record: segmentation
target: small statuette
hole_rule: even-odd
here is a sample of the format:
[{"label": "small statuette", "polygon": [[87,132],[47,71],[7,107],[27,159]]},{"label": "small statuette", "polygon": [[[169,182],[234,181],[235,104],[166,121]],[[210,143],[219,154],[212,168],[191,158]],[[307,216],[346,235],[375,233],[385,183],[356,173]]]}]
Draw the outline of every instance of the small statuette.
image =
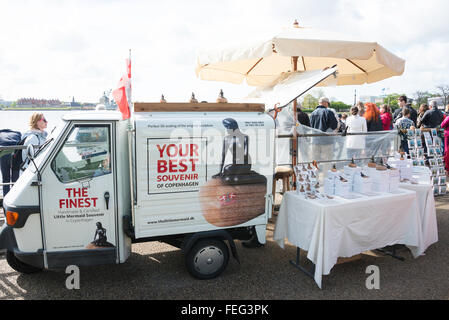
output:
[{"label": "small statuette", "polygon": [[167,101],[165,99],[164,95],[161,95],[160,103],[166,103]]},{"label": "small statuette", "polygon": [[195,97],[194,93],[192,92],[191,98],[189,102],[192,103],[198,103],[197,99]]},{"label": "small statuette", "polygon": [[220,90],[220,93],[217,99],[217,102],[220,103],[226,103],[228,102],[226,98],[224,97],[223,90]]}]

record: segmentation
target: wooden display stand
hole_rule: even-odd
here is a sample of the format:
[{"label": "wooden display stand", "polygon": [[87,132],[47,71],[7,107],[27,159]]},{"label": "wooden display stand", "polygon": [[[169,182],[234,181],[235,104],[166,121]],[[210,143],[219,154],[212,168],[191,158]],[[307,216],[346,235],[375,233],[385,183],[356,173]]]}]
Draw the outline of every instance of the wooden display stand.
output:
[{"label": "wooden display stand", "polygon": [[243,103],[154,103],[138,102],[134,102],[134,112],[265,112],[265,104]]}]

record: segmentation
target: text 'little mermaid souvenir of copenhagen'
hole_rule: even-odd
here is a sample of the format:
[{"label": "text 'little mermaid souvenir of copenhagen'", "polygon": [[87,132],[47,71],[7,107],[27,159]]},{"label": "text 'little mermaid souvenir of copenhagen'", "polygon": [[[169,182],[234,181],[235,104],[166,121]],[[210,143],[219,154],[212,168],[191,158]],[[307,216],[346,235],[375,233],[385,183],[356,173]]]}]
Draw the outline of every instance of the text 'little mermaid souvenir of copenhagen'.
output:
[{"label": "text 'little mermaid souvenir of copenhagen'", "polygon": [[[226,118],[222,122],[228,134],[223,138],[223,144],[220,171],[215,175],[205,185],[201,187],[199,193],[203,215],[208,222],[219,227],[239,225],[265,213],[265,197],[267,190],[267,181],[266,177],[252,170],[251,158],[249,154],[249,137],[240,131],[237,121],[231,118]],[[226,156],[230,151],[232,155],[232,163],[226,164]]]}]

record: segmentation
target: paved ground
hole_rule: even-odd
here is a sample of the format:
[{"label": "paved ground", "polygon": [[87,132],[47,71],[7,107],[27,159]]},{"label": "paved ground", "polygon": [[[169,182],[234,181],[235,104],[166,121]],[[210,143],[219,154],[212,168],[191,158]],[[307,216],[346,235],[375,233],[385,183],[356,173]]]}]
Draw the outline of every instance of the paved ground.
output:
[{"label": "paved ground", "polygon": [[[268,241],[265,247],[256,249],[247,249],[237,243],[241,260],[241,265],[232,259],[223,275],[214,280],[202,281],[191,278],[184,267],[182,252],[168,245],[156,243],[134,245],[132,255],[125,264],[114,266],[86,267],[81,269],[81,290],[67,290],[65,286],[66,274],[62,272],[44,272],[32,275],[21,275],[10,268],[4,258],[0,256],[0,299],[172,299],[268,299],[272,300],[311,299],[449,299],[449,196],[437,198],[437,211],[439,234],[439,242],[428,249],[425,256],[414,260],[407,249],[400,254],[407,258],[404,263],[390,257],[365,255],[360,260],[335,266],[329,275],[323,277],[323,290],[318,289],[314,281],[290,265],[288,261],[295,256],[296,248],[287,245],[285,251],[272,241],[272,235],[274,228],[274,220],[268,225]],[[366,267],[374,264],[380,268],[381,275],[380,290],[367,290],[365,286],[366,274]]]}]

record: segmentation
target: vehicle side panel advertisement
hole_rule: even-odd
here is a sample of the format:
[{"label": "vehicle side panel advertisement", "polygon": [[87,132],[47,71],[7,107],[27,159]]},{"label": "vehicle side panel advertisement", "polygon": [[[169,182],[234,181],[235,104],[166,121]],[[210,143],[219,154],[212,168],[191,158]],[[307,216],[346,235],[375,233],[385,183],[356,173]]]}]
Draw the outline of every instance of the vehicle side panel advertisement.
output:
[{"label": "vehicle side panel advertisement", "polygon": [[[264,214],[266,210],[267,180],[266,175],[272,175],[273,169],[268,152],[272,152],[271,134],[263,121],[238,121],[231,117],[207,119],[198,124],[186,122],[180,123],[184,119],[165,121],[163,127],[153,122],[148,127],[156,128],[177,127],[182,126],[191,128],[183,133],[172,134],[176,137],[170,139],[171,131],[154,130],[142,131],[141,143],[145,143],[146,154],[138,153],[138,168],[142,170],[144,161],[147,170],[146,191],[142,194],[142,179],[138,176],[138,199],[137,216],[139,236],[168,233],[169,228],[176,229],[180,232],[186,232],[193,227],[200,229],[212,226],[218,228],[241,225]],[[166,135],[159,138],[154,137],[162,134]]]}]

